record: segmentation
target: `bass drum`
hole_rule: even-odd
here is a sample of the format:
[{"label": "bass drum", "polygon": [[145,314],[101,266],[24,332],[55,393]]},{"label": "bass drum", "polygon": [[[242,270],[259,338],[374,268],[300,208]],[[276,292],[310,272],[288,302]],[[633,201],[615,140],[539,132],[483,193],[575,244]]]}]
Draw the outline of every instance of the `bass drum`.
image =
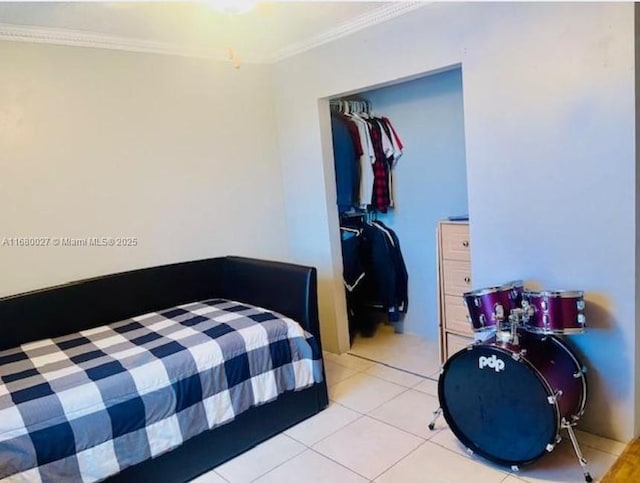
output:
[{"label": "bass drum", "polygon": [[451,430],[468,449],[500,465],[511,466],[527,465],[553,449],[558,439],[563,420],[572,423],[582,416],[586,400],[586,380],[583,367],[568,347],[555,336],[519,332],[519,345],[498,343],[494,337],[480,343],[473,344],[453,355],[445,364],[439,380],[438,393],[443,414]]}]

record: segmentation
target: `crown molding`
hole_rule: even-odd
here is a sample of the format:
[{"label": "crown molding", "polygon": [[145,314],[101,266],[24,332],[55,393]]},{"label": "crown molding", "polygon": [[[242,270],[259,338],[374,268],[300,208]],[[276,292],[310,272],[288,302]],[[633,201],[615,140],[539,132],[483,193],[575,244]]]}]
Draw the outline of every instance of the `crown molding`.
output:
[{"label": "crown molding", "polygon": [[307,51],[356,32],[386,21],[425,6],[431,3],[430,1],[412,1],[408,2],[400,1],[396,1],[388,5],[374,9],[336,27],[317,35],[303,41],[292,44],[277,51],[267,62],[274,63]]},{"label": "crown molding", "polygon": [[62,29],[0,23],[0,40],[82,47],[107,49],[134,52],[202,58],[221,61],[229,61],[227,56],[203,50],[186,48],[175,44],[144,39],[139,39],[100,34],[94,32],[66,29]]},{"label": "crown molding", "polygon": [[[0,23],[0,40],[93,48],[200,58],[228,62],[229,58],[221,53],[203,49],[191,48],[172,43],[102,34],[88,31]],[[324,44],[422,7],[432,2],[418,1],[396,2],[375,9],[322,33],[300,42],[294,43],[279,50],[267,58],[242,58],[242,63],[273,63],[309,50]]]}]

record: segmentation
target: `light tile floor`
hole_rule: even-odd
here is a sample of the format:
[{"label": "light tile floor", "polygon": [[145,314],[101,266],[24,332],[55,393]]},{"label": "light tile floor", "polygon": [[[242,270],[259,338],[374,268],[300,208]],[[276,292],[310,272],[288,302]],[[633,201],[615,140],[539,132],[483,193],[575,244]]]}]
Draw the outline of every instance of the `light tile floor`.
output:
[{"label": "light tile floor", "polygon": [[426,377],[431,376],[440,369],[438,340],[432,340],[411,334],[396,334],[392,325],[379,324],[374,337],[362,337],[358,334],[354,339],[349,353],[388,365]]},{"label": "light tile floor", "polygon": [[[584,481],[570,444],[566,439],[551,453],[517,473],[493,465],[478,457],[469,456],[441,418],[433,432],[426,428],[432,413],[438,406],[435,381],[411,375],[350,355],[324,354],[331,401],[328,409],[196,479],[196,483],[238,483],[254,481],[262,483],[358,483],[362,482],[393,483],[453,483],[462,482],[487,483],[579,483]],[[623,444],[579,431],[577,435],[595,481],[599,480],[625,448]]]}]

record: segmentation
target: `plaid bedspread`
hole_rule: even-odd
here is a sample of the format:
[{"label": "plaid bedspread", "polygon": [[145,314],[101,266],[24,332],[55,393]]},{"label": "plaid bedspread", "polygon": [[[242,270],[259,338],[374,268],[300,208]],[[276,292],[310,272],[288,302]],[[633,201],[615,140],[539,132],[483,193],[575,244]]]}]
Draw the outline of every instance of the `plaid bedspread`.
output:
[{"label": "plaid bedspread", "polygon": [[222,299],[214,299],[175,307],[59,338],[34,342],[0,353],[0,477],[9,481],[48,482],[101,480],[132,465],[170,450],[199,433],[230,421],[245,410],[272,400],[285,391],[299,390],[322,380],[322,365],[315,340],[294,321],[261,308]]}]

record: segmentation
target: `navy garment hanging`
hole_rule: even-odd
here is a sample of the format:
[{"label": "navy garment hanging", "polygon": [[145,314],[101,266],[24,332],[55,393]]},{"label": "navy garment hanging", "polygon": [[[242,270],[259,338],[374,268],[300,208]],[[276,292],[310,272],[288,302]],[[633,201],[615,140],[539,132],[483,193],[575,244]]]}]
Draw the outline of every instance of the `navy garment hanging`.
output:
[{"label": "navy garment hanging", "polygon": [[331,113],[331,120],[336,181],[338,211],[341,213],[349,210],[358,204],[359,189],[359,156],[356,150],[353,138],[346,121],[337,113]]}]

